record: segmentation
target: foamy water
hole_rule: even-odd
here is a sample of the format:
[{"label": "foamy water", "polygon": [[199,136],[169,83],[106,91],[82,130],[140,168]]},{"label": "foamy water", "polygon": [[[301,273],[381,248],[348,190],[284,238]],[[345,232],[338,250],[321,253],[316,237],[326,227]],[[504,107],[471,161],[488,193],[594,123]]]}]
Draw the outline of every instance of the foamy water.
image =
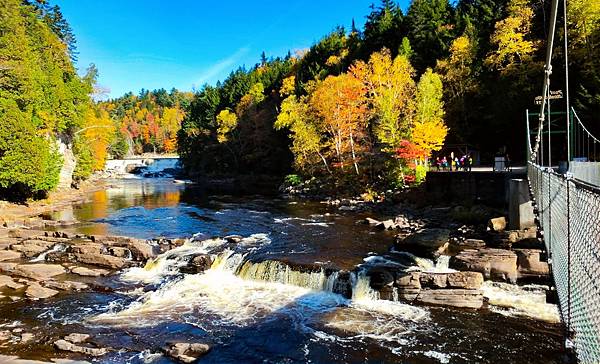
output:
[{"label": "foamy water", "polygon": [[503,315],[512,316],[520,316],[527,317],[552,323],[560,323],[560,317],[557,305],[546,303],[546,298],[545,289],[548,287],[533,285],[519,286],[505,283],[486,281],[482,287],[483,295],[488,299],[490,304],[497,307],[492,307],[493,311]]}]

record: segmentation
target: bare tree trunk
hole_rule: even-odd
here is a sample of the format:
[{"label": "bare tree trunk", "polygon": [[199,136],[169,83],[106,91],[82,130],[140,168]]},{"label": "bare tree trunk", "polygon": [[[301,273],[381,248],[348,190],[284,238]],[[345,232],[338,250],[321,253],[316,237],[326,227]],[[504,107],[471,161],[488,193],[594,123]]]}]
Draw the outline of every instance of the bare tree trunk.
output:
[{"label": "bare tree trunk", "polygon": [[353,138],[352,133],[350,133],[350,141],[352,154],[353,162],[357,175],[359,175],[359,171],[356,159],[356,155],[355,154]]},{"label": "bare tree trunk", "polygon": [[318,154],[321,158],[329,174],[332,174],[332,172],[328,166],[328,164],[326,160],[323,155],[319,152],[318,153]]}]

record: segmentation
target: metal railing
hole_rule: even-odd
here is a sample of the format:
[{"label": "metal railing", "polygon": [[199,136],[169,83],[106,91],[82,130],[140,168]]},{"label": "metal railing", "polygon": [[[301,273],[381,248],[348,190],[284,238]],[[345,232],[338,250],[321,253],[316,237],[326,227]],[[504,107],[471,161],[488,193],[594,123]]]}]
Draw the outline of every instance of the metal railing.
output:
[{"label": "metal railing", "polygon": [[561,175],[546,167],[541,167],[531,162],[527,168],[531,191],[546,246],[559,299],[560,312],[568,334],[568,338],[573,344],[579,361],[583,363],[600,363],[600,188],[578,180],[569,175]]}]

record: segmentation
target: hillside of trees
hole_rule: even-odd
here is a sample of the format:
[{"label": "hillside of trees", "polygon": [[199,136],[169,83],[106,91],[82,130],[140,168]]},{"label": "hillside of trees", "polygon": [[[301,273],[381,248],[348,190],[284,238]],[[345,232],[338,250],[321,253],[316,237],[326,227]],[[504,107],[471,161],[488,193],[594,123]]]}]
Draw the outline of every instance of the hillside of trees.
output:
[{"label": "hillside of trees", "polygon": [[[427,167],[427,158],[445,145],[466,144],[480,151],[483,160],[489,159],[504,145],[514,160],[524,159],[525,109],[536,109],[533,101],[541,89],[550,0],[413,0],[405,13],[392,0],[385,0],[370,9],[363,29],[338,27],[308,49],[273,58],[263,54],[256,66],[234,70],[225,80],[191,93],[162,89],[96,102],[98,71],[94,65],[79,75],[74,65],[77,55],[75,36],[59,8],[44,0],[0,0],[0,196],[16,199],[42,196],[57,186],[61,170],[72,168],[74,182],[88,178],[93,171],[102,169],[107,158],[147,152],[160,153],[179,153],[190,176],[265,175],[283,176],[292,172],[305,179],[317,177],[333,186],[387,187],[420,181]],[[570,0],[568,12],[571,97],[580,117],[593,129],[600,113],[600,2],[593,0]],[[563,29],[558,30],[551,88],[564,89]],[[562,101],[555,101],[553,110],[565,109]]]},{"label": "hillside of trees", "polygon": [[[533,100],[541,90],[550,1],[520,0],[460,0],[452,4],[446,0],[413,0],[405,14],[394,1],[385,0],[372,8],[363,29],[338,27],[306,51],[283,58],[267,58],[264,54],[260,62],[250,69],[240,68],[216,86],[206,86],[195,95],[179,135],[179,152],[191,174],[288,173],[293,169],[304,176],[328,176],[337,182],[354,179],[362,184],[401,183],[421,179],[420,167],[430,152],[439,150],[442,144],[468,144],[481,151],[483,159],[490,159],[500,147],[506,146],[513,159],[524,159],[525,109],[536,109]],[[600,112],[600,49],[600,3],[593,0],[570,0],[568,13],[572,102],[585,120],[596,120]],[[554,70],[564,69],[561,29],[556,44]],[[553,89],[564,88],[564,75],[559,70],[553,74]],[[554,109],[565,107],[556,101]]]},{"label": "hillside of trees", "polygon": [[99,103],[99,108],[107,113],[113,121],[116,131],[114,141],[107,149],[113,158],[121,158],[129,154],[138,155],[144,153],[175,153],[177,149],[177,133],[193,96],[192,92],[181,92],[175,89],[168,92],[164,89],[152,90],[154,91],[141,90],[138,96],[130,92],[121,97]]},{"label": "hillside of trees", "polygon": [[98,92],[96,82],[99,72],[92,63],[83,76],[79,75],[74,65],[77,55],[75,36],[59,7],[42,0],[0,0],[0,197],[19,201],[29,197],[41,197],[58,185],[62,168],[76,183],[87,178],[95,171],[103,169],[107,158],[145,152],[172,153],[177,149],[176,135],[192,97],[191,93],[183,93],[173,89],[169,93],[163,89],[152,91],[142,90],[138,96],[130,94],[106,102],[94,102]]}]

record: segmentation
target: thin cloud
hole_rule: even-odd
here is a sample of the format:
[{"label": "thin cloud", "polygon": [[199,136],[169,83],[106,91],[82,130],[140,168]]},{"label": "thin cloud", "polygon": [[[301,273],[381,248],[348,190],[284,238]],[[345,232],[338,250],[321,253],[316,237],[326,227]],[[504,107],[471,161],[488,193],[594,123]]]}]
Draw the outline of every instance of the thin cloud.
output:
[{"label": "thin cloud", "polygon": [[242,57],[248,53],[250,49],[246,46],[239,49],[234,53],[226,58],[219,61],[204,71],[199,77],[197,81],[197,85],[203,85],[214,80],[214,79],[225,71],[232,68]]}]

